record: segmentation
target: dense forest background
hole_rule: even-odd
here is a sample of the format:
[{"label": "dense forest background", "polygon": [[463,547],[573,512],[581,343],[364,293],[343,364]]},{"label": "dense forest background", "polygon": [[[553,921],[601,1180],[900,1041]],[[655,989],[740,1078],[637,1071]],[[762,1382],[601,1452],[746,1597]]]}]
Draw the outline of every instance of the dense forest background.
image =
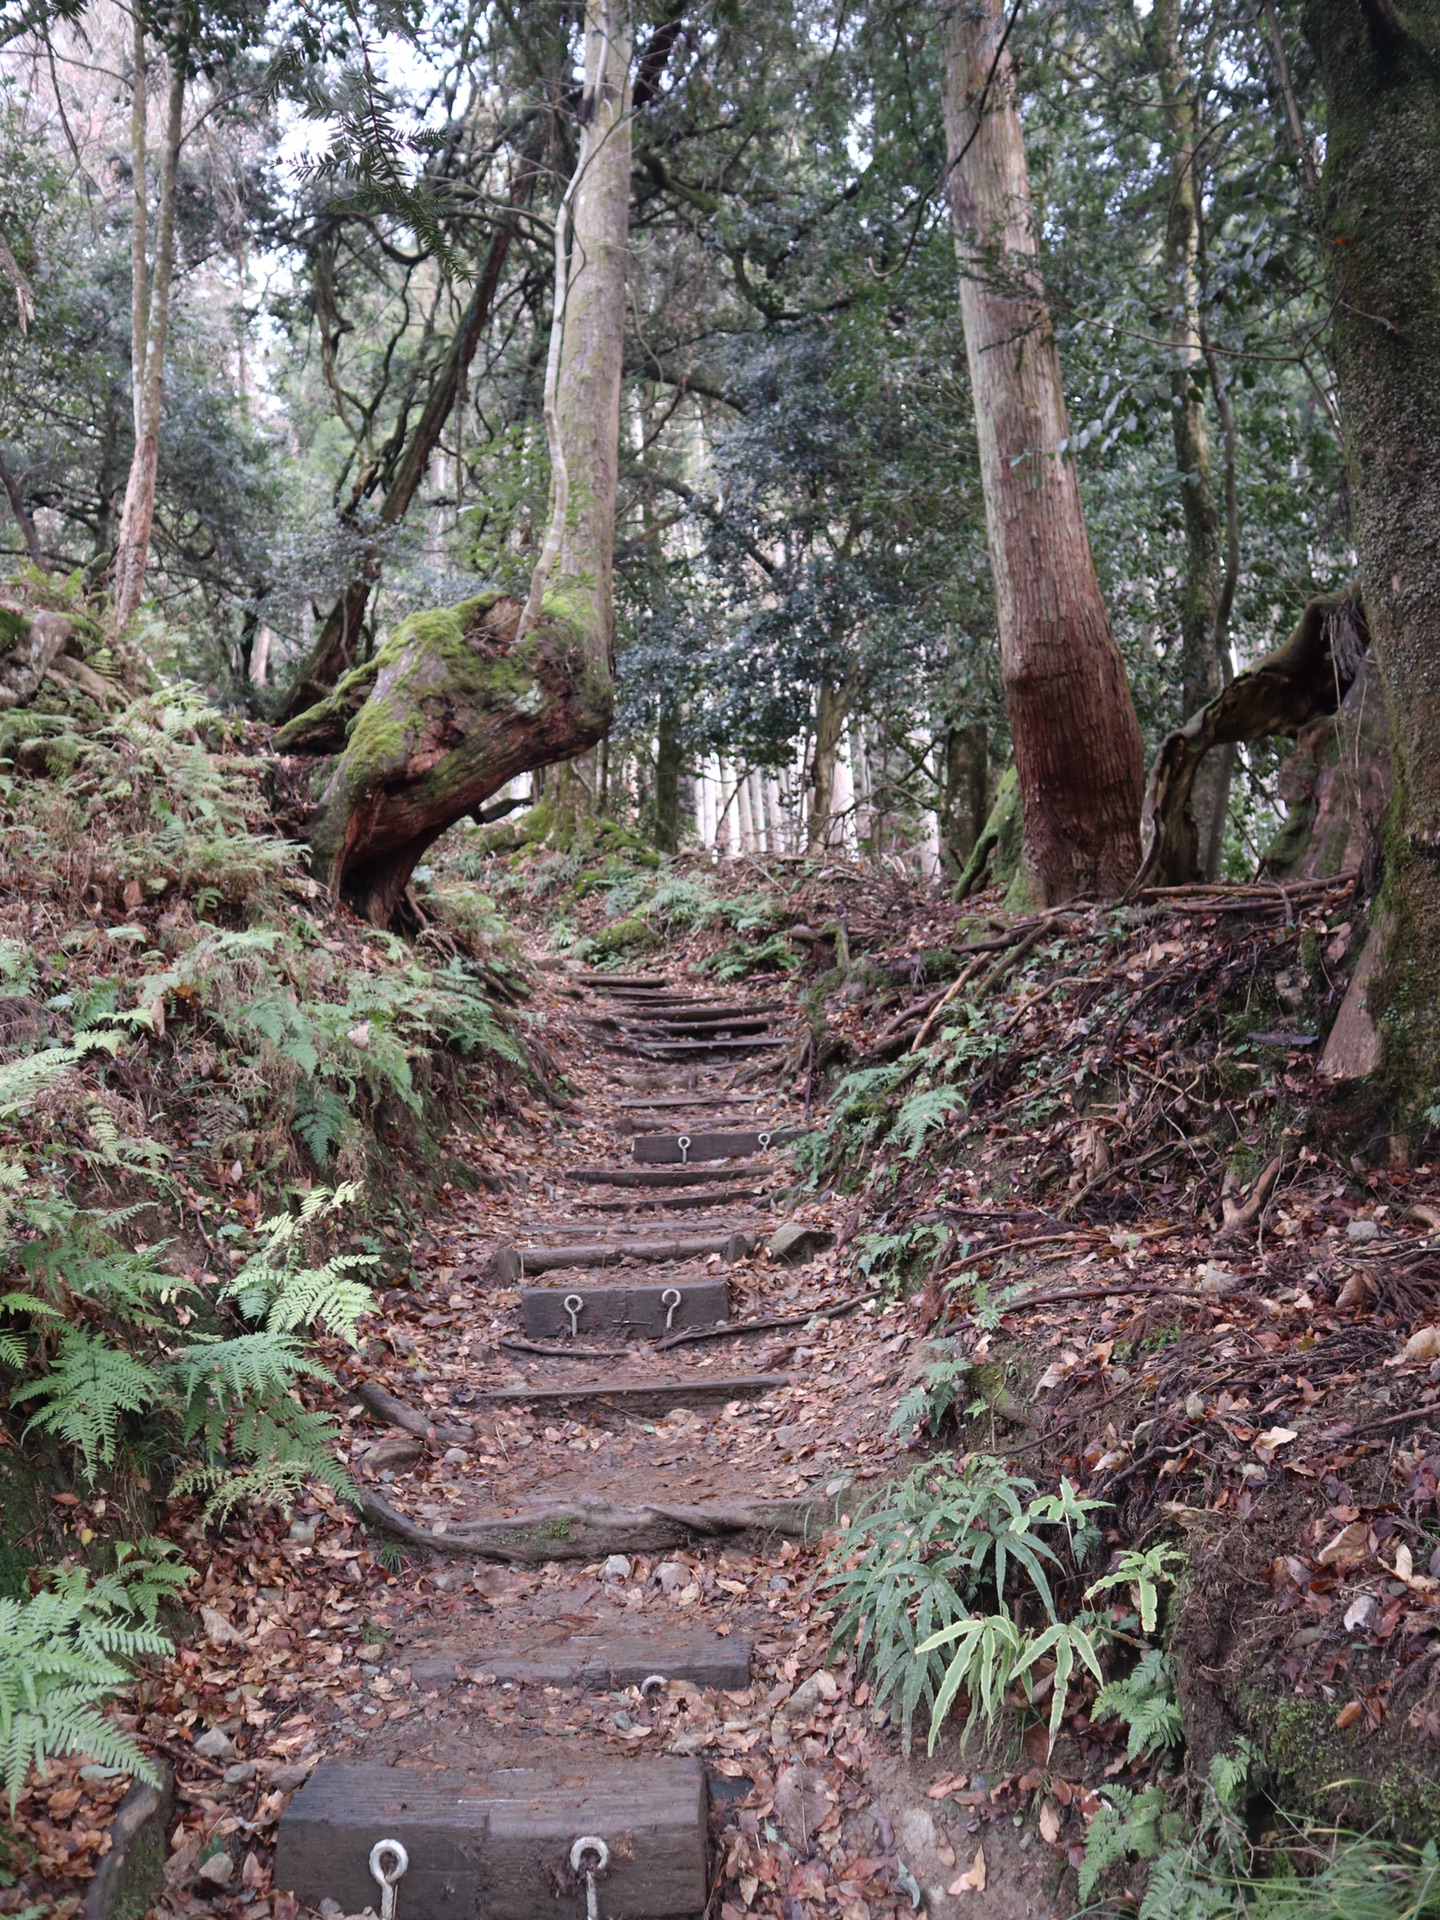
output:
[{"label": "dense forest background", "polygon": [[[523,594],[543,529],[549,473],[542,400],[553,291],[552,221],[572,160],[579,20],[573,6],[440,7],[328,17],[241,5],[193,21],[158,13],[140,88],[128,15],[102,5],[36,32],[19,19],[5,49],[0,144],[5,239],[22,280],[1,285],[0,448],[10,509],[0,527],[4,563],[108,580],[133,450],[134,100],[146,106],[152,202],[166,114],[165,35],[183,31],[192,50],[177,168],[174,274],[153,544],[139,644],[157,662],[196,676],[217,701],[273,716],[347,583],[369,573],[359,657],[405,614],[497,586]],[[962,868],[1010,754],[946,187],[937,13],[924,5],[749,7],[714,3],[640,23],[615,559],[618,699],[612,732],[579,773],[607,813],[674,844],[682,833],[773,851],[840,839],[926,868]],[[1161,3],[1148,8],[1049,5],[1007,14],[1042,259],[1091,544],[1149,751],[1212,688],[1192,656],[1222,590],[1232,605],[1218,647],[1227,673],[1273,648],[1312,593],[1343,587],[1353,566],[1327,323],[1331,303],[1313,220],[1317,79],[1296,22],[1280,6]],[[1242,747],[1214,871],[1252,873],[1281,815],[1274,748]]]}]

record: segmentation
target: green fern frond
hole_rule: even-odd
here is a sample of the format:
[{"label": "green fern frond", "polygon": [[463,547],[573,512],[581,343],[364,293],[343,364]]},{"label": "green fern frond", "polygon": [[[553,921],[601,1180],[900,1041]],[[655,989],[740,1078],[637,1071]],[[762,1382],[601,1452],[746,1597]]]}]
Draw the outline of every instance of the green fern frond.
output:
[{"label": "green fern frond", "polygon": [[942,1086],[913,1095],[899,1110],[893,1124],[890,1137],[911,1159],[915,1158],[929,1133],[943,1126],[952,1115],[964,1109],[964,1098],[954,1086]]},{"label": "green fern frond", "polygon": [[47,1375],[11,1390],[11,1404],[37,1398],[45,1403],[27,1425],[51,1433],[80,1452],[85,1472],[92,1479],[99,1468],[114,1463],[123,1416],[152,1411],[164,1398],[162,1379],[149,1365],[85,1327],[68,1327],[61,1336],[56,1359]]}]

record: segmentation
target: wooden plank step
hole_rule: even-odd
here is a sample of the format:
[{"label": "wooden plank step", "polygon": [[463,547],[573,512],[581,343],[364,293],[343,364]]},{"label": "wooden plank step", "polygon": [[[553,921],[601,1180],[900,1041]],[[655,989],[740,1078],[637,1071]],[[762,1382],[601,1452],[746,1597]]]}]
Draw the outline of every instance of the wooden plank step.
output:
[{"label": "wooden plank step", "polygon": [[699,1037],[718,1037],[726,1035],[772,1032],[774,1023],[768,1015],[737,1015],[718,1018],[657,1018],[641,1022],[631,1020],[620,1023],[622,1031],[632,1035],[647,1035],[651,1033],[670,1035],[690,1034]]},{"label": "wooden plank step", "polygon": [[378,1907],[380,1891],[367,1864],[373,1845],[392,1837],[407,1848],[410,1868],[397,1886],[399,1913],[422,1920],[585,1920],[585,1880],[570,1867],[571,1846],[582,1835],[599,1835],[610,1847],[610,1864],[596,1882],[600,1919],[623,1914],[627,1920],[660,1920],[702,1912],[707,1901],[706,1788],[703,1764],[690,1758],[592,1757],[567,1749],[533,1768],[431,1772],[340,1759],[321,1762],[280,1821],[273,1885],[312,1908],[331,1898],[348,1914]]},{"label": "wooden plank step", "polygon": [[675,1284],[550,1286],[525,1288],[520,1299],[523,1331],[533,1339],[571,1335],[587,1338],[630,1332],[656,1336],[690,1327],[711,1326],[729,1319],[729,1292],[724,1278],[708,1278]]},{"label": "wooden plank step", "polygon": [[648,1019],[674,1019],[686,1022],[702,1020],[711,1022],[732,1017],[741,1019],[773,1014],[786,1008],[787,1003],[779,1000],[726,1003],[713,1001],[647,1002],[635,1003],[631,1011]]},{"label": "wooden plank step", "polygon": [[669,989],[670,983],[664,975],[625,975],[600,971],[581,971],[571,977],[580,984],[588,986],[618,988],[648,988],[660,990]]},{"label": "wooden plank step", "polygon": [[718,1253],[731,1263],[745,1258],[753,1249],[753,1238],[739,1231],[723,1235],[698,1235],[691,1237],[497,1248],[490,1258],[489,1271],[501,1284],[513,1285],[526,1275],[571,1268],[592,1268],[617,1264],[626,1258],[649,1262],[676,1262]]},{"label": "wooden plank step", "polygon": [[722,1090],[715,1093],[706,1093],[698,1090],[690,1093],[659,1093],[649,1096],[624,1097],[613,1102],[618,1108],[629,1110],[642,1110],[727,1105],[751,1104],[765,1100],[770,1096],[758,1093],[733,1092]]},{"label": "wooden plank step", "polygon": [[794,1128],[737,1132],[704,1132],[672,1134],[643,1134],[635,1136],[633,1143],[634,1159],[645,1164],[690,1164],[697,1161],[737,1158],[767,1151],[800,1137],[803,1130]]},{"label": "wooden plank step", "polygon": [[583,1203],[601,1212],[617,1212],[640,1208],[657,1208],[673,1210],[700,1209],[711,1205],[764,1198],[764,1190],[758,1187],[738,1187],[722,1190],[705,1189],[670,1191],[664,1190],[644,1191],[632,1196],[588,1200]]},{"label": "wooden plank step", "polygon": [[682,1040],[632,1040],[617,1049],[636,1056],[658,1058],[681,1053],[713,1053],[781,1047],[788,1043],[785,1037],[757,1034],[748,1037],[735,1039],[701,1038]]},{"label": "wooden plank step", "polygon": [[718,1181],[735,1181],[767,1177],[774,1170],[769,1165],[749,1163],[732,1169],[693,1167],[683,1164],[676,1166],[614,1167],[583,1167],[567,1169],[562,1177],[570,1181],[583,1184],[603,1184],[635,1188],[680,1188]]},{"label": "wooden plank step", "polygon": [[540,1408],[558,1408],[588,1404],[605,1404],[630,1413],[660,1412],[672,1407],[761,1398],[791,1384],[790,1374],[723,1376],[699,1372],[666,1380],[623,1378],[561,1386],[525,1385],[488,1390],[476,1396],[476,1403],[491,1406],[531,1405]]},{"label": "wooden plank step", "polygon": [[579,1634],[552,1645],[475,1646],[453,1655],[408,1660],[412,1680],[420,1687],[443,1686],[477,1673],[493,1676],[496,1681],[576,1687],[594,1691],[638,1685],[653,1675],[698,1686],[738,1691],[749,1685],[752,1644],[740,1634],[723,1637],[700,1629],[687,1633],[666,1632],[663,1628],[657,1633]]},{"label": "wooden plank step", "polygon": [[[757,1126],[757,1115],[729,1112],[713,1107],[699,1110],[696,1122],[680,1119],[670,1112],[645,1115],[621,1115],[614,1122],[614,1131],[622,1135],[642,1135],[680,1126],[687,1128],[702,1122],[708,1132],[718,1132],[738,1129],[747,1130]],[[779,1122],[769,1123],[772,1132]]]}]

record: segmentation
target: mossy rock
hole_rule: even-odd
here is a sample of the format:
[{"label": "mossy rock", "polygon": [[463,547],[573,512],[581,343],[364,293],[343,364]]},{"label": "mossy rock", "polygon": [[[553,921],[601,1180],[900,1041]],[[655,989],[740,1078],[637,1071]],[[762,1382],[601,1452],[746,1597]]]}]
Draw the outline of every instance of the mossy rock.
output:
[{"label": "mossy rock", "polygon": [[621,952],[647,950],[659,944],[659,936],[640,916],[629,916],[604,929],[594,940],[593,951],[601,955],[609,955]]}]

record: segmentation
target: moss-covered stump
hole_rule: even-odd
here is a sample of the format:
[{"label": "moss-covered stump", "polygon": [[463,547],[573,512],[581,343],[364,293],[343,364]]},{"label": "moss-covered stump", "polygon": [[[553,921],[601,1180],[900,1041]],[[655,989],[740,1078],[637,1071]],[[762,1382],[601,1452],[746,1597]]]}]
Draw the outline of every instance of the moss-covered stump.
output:
[{"label": "moss-covered stump", "polygon": [[334,892],[376,925],[389,924],[417,862],[438,836],[518,774],[571,757],[600,739],[609,721],[613,689],[608,672],[596,663],[558,595],[547,595],[540,621],[519,638],[520,602],[492,592],[445,609],[412,615],[394,630],[372,660],[343,678],[326,700],[296,717],[276,737],[282,751],[336,753],[313,781],[314,806],[306,829],[318,874]]}]

